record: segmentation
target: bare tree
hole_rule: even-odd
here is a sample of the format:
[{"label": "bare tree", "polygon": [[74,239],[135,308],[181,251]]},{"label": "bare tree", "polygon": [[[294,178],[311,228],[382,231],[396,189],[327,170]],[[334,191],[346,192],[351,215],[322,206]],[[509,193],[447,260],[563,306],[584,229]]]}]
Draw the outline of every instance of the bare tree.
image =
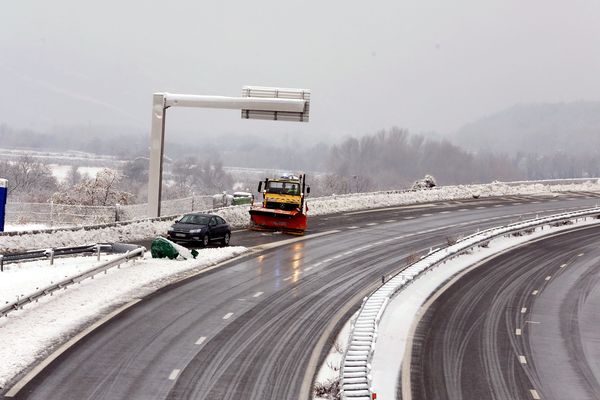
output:
[{"label": "bare tree", "polygon": [[0,176],[8,180],[8,193],[13,197],[23,201],[45,201],[56,189],[58,184],[49,167],[36,161],[31,156],[23,156],[15,162],[4,161],[0,162]]},{"label": "bare tree", "polygon": [[52,198],[55,203],[92,206],[107,206],[117,204],[128,204],[133,196],[131,193],[124,191],[119,188],[119,184],[122,179],[122,174],[118,171],[107,169],[103,169],[97,173],[96,177],[92,179],[88,178],[83,179],[80,183],[74,186],[63,188],[63,190],[54,194]]}]

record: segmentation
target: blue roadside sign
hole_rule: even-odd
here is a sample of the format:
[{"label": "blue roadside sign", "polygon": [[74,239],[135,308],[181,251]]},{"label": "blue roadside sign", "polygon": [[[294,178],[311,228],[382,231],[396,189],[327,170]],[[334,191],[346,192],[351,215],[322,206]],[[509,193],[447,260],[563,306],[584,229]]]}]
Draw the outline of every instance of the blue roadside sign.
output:
[{"label": "blue roadside sign", "polygon": [[0,232],[4,232],[5,216],[5,209],[7,198],[7,191],[8,181],[5,179],[0,178]]}]

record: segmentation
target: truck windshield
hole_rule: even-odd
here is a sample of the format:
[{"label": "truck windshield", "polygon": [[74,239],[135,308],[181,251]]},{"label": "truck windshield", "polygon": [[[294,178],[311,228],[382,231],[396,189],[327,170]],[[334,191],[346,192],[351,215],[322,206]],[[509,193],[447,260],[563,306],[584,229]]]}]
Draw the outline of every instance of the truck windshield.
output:
[{"label": "truck windshield", "polygon": [[269,181],[267,191],[270,193],[297,195],[299,194],[299,186],[297,183],[285,182]]}]

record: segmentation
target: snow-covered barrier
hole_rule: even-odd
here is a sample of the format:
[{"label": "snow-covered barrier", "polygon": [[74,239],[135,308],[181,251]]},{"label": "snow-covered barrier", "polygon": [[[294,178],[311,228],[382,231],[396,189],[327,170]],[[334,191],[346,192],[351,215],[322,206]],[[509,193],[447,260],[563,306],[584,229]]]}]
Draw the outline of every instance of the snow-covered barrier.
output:
[{"label": "snow-covered barrier", "polygon": [[65,289],[69,286],[106,271],[111,268],[115,267],[134,259],[143,257],[146,250],[144,247],[138,247],[133,250],[129,251],[122,255],[100,264],[93,269],[51,285],[21,298],[14,302],[0,308],[0,317],[6,316],[9,312],[20,309],[25,305],[36,301],[40,298],[61,289]]},{"label": "snow-covered barrier", "polygon": [[365,298],[356,318],[353,322],[347,348],[341,364],[340,373],[342,399],[355,400],[372,400],[370,366],[375,349],[379,322],[390,299],[409,284],[419,277],[445,262],[493,239],[507,235],[515,234],[547,225],[552,225],[589,217],[600,218],[600,207],[595,208],[558,214],[545,217],[527,220],[478,232],[466,237],[447,247],[435,251],[403,269],[369,296]]}]

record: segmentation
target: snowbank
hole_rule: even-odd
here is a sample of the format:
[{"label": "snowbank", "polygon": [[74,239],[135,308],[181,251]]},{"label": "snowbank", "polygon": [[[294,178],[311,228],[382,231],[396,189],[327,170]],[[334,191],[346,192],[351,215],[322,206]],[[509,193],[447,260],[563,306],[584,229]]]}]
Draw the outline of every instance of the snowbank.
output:
[{"label": "snowbank", "polygon": [[[438,187],[434,189],[409,192],[395,191],[364,193],[316,198],[308,198],[309,215],[320,215],[392,206],[407,205],[426,202],[447,201],[481,197],[545,194],[573,191],[600,191],[600,183],[595,179],[588,182],[568,184],[546,185],[538,183],[522,185],[509,184],[498,182],[487,184]],[[130,241],[146,239],[164,234],[171,225],[172,221],[156,221],[145,220],[141,221],[92,230],[60,231],[49,233],[26,233],[16,236],[0,236],[0,253],[11,250],[16,251],[34,248],[47,247],[73,246],[89,243]],[[215,213],[226,219],[234,229],[241,229],[250,226],[248,205],[219,209]]]}]

